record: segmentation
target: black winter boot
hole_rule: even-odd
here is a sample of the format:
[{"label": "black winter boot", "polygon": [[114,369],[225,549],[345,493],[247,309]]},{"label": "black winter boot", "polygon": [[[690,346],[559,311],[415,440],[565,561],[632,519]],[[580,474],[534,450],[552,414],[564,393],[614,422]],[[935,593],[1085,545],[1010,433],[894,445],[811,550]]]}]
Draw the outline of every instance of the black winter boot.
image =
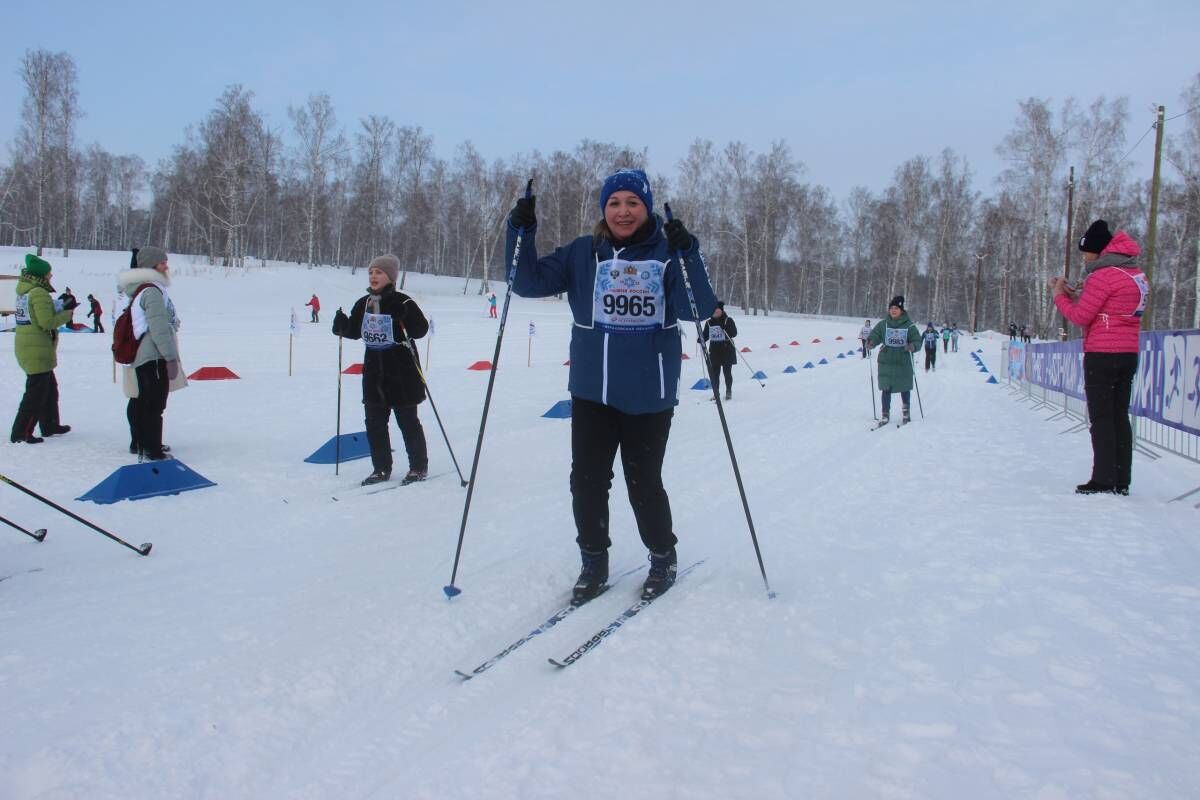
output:
[{"label": "black winter boot", "polygon": [[1082,494],[1087,495],[1101,493],[1110,493],[1108,494],[1118,493],[1117,488],[1111,485],[1098,483],[1093,480],[1089,480],[1088,482],[1077,486],[1075,490],[1077,494]]},{"label": "black winter boot", "polygon": [[644,584],[641,596],[643,600],[651,600],[666,592],[675,582],[677,571],[677,557],[675,549],[663,554],[657,554],[652,552],[649,554],[650,568],[648,576]]},{"label": "black winter boot", "polygon": [[366,478],[361,483],[362,486],[367,486],[388,481],[390,478],[390,471],[379,470],[375,470]]},{"label": "black winter boot", "polygon": [[580,549],[582,565],[581,571],[572,592],[572,604],[577,606],[585,603],[602,593],[607,588],[608,570],[608,551],[592,552]]},{"label": "black winter boot", "polygon": [[425,481],[428,473],[427,470],[410,469],[401,480],[401,485],[408,485],[415,482]]}]

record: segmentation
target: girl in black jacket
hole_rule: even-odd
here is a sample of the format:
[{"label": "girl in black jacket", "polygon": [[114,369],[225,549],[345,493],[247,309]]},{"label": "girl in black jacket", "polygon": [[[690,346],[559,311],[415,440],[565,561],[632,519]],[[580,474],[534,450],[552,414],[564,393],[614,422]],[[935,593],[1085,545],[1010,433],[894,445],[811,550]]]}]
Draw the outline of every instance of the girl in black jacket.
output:
[{"label": "girl in black jacket", "polygon": [[405,484],[426,479],[428,467],[427,446],[416,408],[427,397],[414,340],[424,337],[428,331],[428,322],[414,300],[394,287],[400,269],[398,258],[389,254],[374,258],[368,268],[369,292],[356,302],[348,318],[339,307],[333,322],[333,334],[352,339],[362,339],[366,347],[363,363],[363,398],[367,435],[374,470],[361,484],[368,485],[390,480],[392,460],[388,423],[394,412],[401,431],[410,467],[400,483]]},{"label": "girl in black jacket", "polygon": [[709,345],[710,378],[715,389],[719,392],[720,386],[720,374],[723,369],[726,385],[726,400],[732,399],[732,366],[738,362],[734,340],[738,334],[735,322],[724,313],[724,301],[719,301],[710,318],[704,324],[702,333]]}]

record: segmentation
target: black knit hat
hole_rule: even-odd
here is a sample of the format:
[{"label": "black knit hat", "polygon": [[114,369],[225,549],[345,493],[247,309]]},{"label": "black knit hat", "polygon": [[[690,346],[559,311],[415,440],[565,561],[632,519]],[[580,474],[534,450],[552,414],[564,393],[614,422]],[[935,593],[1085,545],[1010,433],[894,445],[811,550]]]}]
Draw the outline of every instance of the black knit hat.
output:
[{"label": "black knit hat", "polygon": [[893,297],[889,304],[889,308],[894,306],[900,308],[903,312],[905,309],[905,298],[900,295]]},{"label": "black knit hat", "polygon": [[724,310],[725,304],[724,300],[719,300],[716,304],[716,308],[718,308]]},{"label": "black knit hat", "polygon": [[1084,235],[1080,238],[1078,247],[1080,251],[1097,254],[1101,253],[1111,241],[1113,236],[1106,221],[1098,218],[1088,228]]}]

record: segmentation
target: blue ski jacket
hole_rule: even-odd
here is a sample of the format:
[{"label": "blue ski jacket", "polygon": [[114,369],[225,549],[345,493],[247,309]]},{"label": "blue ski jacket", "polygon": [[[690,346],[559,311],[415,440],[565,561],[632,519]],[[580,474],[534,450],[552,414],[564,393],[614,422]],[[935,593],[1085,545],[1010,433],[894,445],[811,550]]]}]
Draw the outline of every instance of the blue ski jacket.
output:
[{"label": "blue ski jacket", "polygon": [[[660,218],[655,214],[655,229],[646,239],[622,248],[587,234],[539,259],[535,244],[536,227],[524,233],[512,288],[519,297],[536,298],[566,293],[573,317],[570,356],[569,390],[572,395],[607,405],[629,415],[660,412],[677,405],[682,353],[680,320],[694,321],[678,260],[668,247]],[[700,319],[709,317],[718,302],[710,284],[698,242],[694,236],[684,259]],[[506,244],[506,263],[511,265],[518,231],[509,223]]]}]

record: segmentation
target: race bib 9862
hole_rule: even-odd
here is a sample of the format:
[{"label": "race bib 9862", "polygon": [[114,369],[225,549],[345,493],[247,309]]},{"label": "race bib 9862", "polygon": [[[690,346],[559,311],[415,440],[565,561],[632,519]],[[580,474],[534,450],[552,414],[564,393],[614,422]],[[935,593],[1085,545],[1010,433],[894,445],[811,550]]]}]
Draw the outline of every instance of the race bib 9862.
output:
[{"label": "race bib 9862", "polygon": [[361,329],[361,337],[366,347],[372,349],[389,349],[396,346],[392,316],[385,314],[378,314],[364,313]]}]

